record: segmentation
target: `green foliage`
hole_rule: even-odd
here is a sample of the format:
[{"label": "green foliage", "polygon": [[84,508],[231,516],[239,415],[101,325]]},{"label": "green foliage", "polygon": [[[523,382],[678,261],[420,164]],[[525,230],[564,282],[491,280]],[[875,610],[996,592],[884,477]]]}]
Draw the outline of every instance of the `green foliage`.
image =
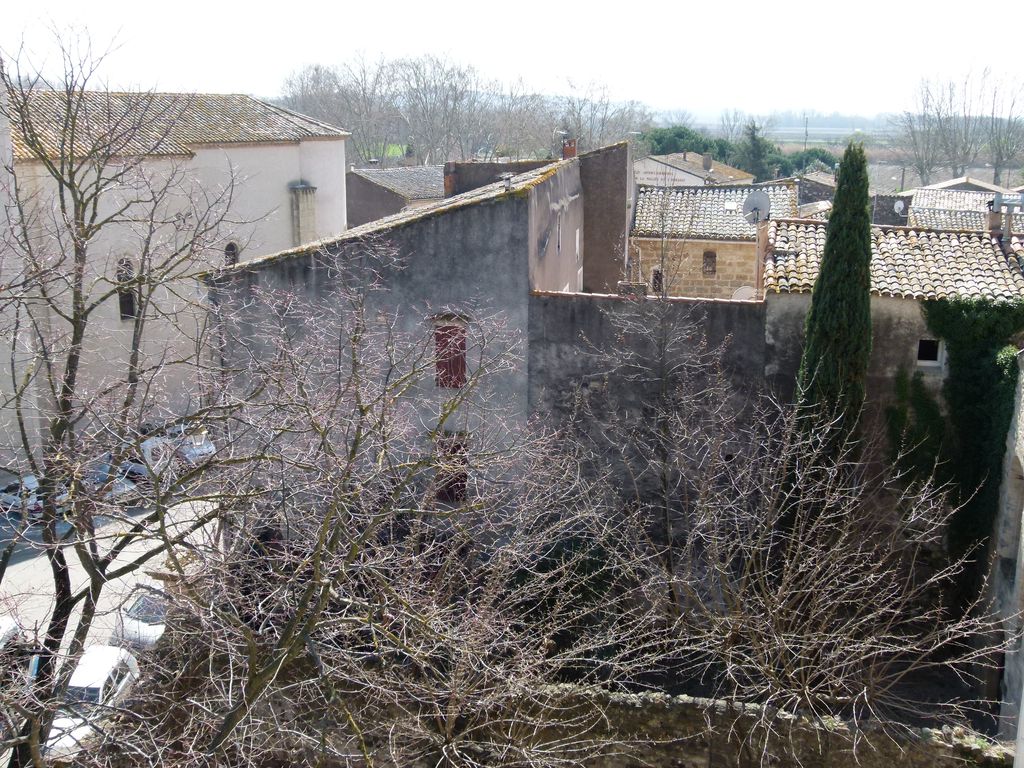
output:
[{"label": "green foliage", "polygon": [[713,158],[721,162],[727,162],[733,151],[731,143],[724,139],[716,139],[687,126],[677,125],[664,128],[656,128],[644,134],[643,138],[649,143],[651,154],[660,155],[682,152],[696,152],[702,154],[711,154]]},{"label": "green foliage", "polygon": [[651,155],[661,155],[680,152],[695,152],[704,155],[710,154],[716,161],[731,164],[740,169],[754,174],[758,182],[774,179],[777,175],[789,176],[802,171],[815,161],[825,164],[832,169],[838,161],[835,155],[821,148],[813,148],[788,155],[782,153],[779,147],[764,136],[763,126],[752,120],[745,125],[743,138],[736,144],[725,139],[712,137],[703,132],[681,125],[653,129],[644,134],[642,138],[649,146]]},{"label": "green foliage", "polygon": [[985,300],[940,300],[925,302],[924,311],[929,328],[946,343],[948,373],[943,391],[948,407],[952,437],[951,470],[962,507],[952,521],[949,539],[955,553],[964,551],[990,536],[997,507],[1006,437],[1011,418],[1017,377],[1016,348],[1007,345],[1010,339],[1024,329],[1024,301],[996,303]]},{"label": "green foliage", "polygon": [[783,175],[789,175],[802,172],[815,162],[822,163],[830,169],[834,169],[835,165],[839,162],[839,158],[831,152],[819,147],[814,147],[809,149],[799,151],[785,157],[786,161],[791,165],[791,172]]},{"label": "green foliage", "polygon": [[753,174],[756,181],[763,181],[775,178],[774,168],[771,163],[773,158],[777,162],[781,155],[777,147],[763,136],[763,126],[753,119],[744,126],[743,137],[736,147],[733,162],[738,168]]},{"label": "green foliage", "polygon": [[923,480],[934,476],[941,484],[949,480],[950,464],[948,460],[950,438],[946,418],[937,399],[925,385],[923,373],[917,371],[912,378],[904,368],[897,374],[895,403],[886,410],[889,443],[892,449],[891,461],[915,480]]},{"label": "green foliage", "polygon": [[840,170],[832,212],[829,219],[819,275],[815,283],[806,323],[804,348],[798,378],[798,396],[801,404],[812,409],[825,409],[843,431],[849,430],[858,416],[865,397],[865,384],[871,346],[870,287],[871,236],[868,203],[868,180],[866,159],[861,146],[852,144],[847,147]]}]

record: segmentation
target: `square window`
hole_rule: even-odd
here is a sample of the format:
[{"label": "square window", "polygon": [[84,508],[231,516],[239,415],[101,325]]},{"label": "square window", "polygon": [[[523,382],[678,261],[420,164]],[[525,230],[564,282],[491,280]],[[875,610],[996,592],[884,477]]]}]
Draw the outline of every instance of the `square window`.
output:
[{"label": "square window", "polygon": [[467,383],[466,348],[466,329],[464,325],[451,322],[436,325],[434,331],[436,364],[435,375],[435,385],[444,388],[461,388]]},{"label": "square window", "polygon": [[465,501],[468,495],[468,436],[464,433],[446,433],[438,439],[437,448],[436,498],[439,502],[454,503]]},{"label": "square window", "polygon": [[705,275],[715,275],[717,271],[717,254],[713,251],[706,251],[703,253],[702,272]]},{"label": "square window", "polygon": [[918,343],[917,356],[917,364],[920,366],[938,367],[943,365],[944,349],[941,341],[934,339],[920,339]]}]

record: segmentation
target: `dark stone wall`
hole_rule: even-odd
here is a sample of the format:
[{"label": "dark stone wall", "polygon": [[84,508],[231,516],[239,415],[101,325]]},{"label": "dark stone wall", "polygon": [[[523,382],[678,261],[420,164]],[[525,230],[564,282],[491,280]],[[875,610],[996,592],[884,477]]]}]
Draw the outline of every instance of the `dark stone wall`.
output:
[{"label": "dark stone wall", "polygon": [[808,179],[804,178],[800,178],[797,185],[798,193],[798,205],[804,205],[809,203],[825,201],[832,201],[835,191],[835,187]]},{"label": "dark stone wall", "polygon": [[346,175],[346,207],[348,228],[353,228],[365,223],[385,217],[401,211],[407,202],[403,197],[392,191],[378,185],[350,171]]},{"label": "dark stone wall", "polygon": [[625,253],[627,245],[630,220],[630,204],[632,167],[628,143],[624,142],[583,154],[579,158],[581,179],[584,198],[584,262],[583,291],[591,293],[614,293],[619,280],[623,279]]},{"label": "dark stone wall", "polygon": [[502,163],[498,162],[449,162],[444,165],[445,196],[448,197],[463,193],[499,181],[501,175],[510,173],[515,175],[550,164],[553,160],[526,160]]},{"label": "dark stone wall", "polygon": [[[529,408],[533,415],[558,421],[567,415],[577,388],[601,376],[608,364],[607,354],[614,356],[616,347],[624,342],[614,320],[616,314],[636,312],[634,300],[612,295],[584,294],[555,294],[535,292],[530,298],[529,333]],[[765,303],[680,299],[667,299],[671,322],[681,328],[691,322],[701,328],[710,346],[725,345],[724,364],[737,389],[749,391],[760,387],[765,355],[764,335]],[[643,394],[632,389],[628,392],[610,394],[623,400],[640,401]],[[659,300],[647,297],[647,303]]]},{"label": "dark stone wall", "polygon": [[[872,224],[906,226],[907,222],[907,214],[909,210],[908,197],[899,195],[876,195],[871,198]],[[905,204],[903,214],[897,214],[894,207],[897,200],[902,200]]]}]

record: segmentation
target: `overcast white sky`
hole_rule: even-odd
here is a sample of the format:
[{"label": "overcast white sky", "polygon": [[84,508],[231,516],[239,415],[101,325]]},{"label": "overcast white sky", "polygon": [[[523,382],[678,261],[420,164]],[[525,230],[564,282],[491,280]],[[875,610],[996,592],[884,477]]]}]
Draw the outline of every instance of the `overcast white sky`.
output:
[{"label": "overcast white sky", "polygon": [[613,98],[641,100],[659,110],[682,110],[711,117],[732,106],[758,115],[787,109],[872,115],[908,107],[919,79],[957,77],[991,67],[994,74],[1020,84],[1024,81],[1024,60],[1005,44],[995,44],[999,19],[1014,25],[1022,20],[1012,3],[998,11],[947,0],[780,1],[564,3],[536,0],[425,2],[388,1],[235,3],[188,0],[165,3],[94,0],[41,0],[6,4],[0,15],[0,49],[11,55],[23,40],[38,59],[53,55],[56,46],[50,27],[74,24],[87,29],[97,48],[118,41],[106,70],[109,86],[278,95],[286,75],[308,63],[339,63],[356,51],[395,57],[433,52],[474,66],[485,75],[504,80],[520,78],[541,92],[564,92],[567,81],[606,83]]}]

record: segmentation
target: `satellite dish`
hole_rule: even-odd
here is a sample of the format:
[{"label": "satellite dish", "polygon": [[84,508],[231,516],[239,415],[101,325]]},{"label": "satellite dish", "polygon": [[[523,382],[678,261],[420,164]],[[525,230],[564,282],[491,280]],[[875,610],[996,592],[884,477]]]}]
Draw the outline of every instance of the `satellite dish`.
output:
[{"label": "satellite dish", "polygon": [[771,203],[769,195],[762,190],[755,190],[744,201],[742,207],[742,213],[745,219],[750,223],[755,225],[759,222],[768,218],[770,214]]},{"label": "satellite dish", "polygon": [[905,208],[905,202],[898,198],[895,202],[893,207],[896,214],[902,216],[904,212]]}]

